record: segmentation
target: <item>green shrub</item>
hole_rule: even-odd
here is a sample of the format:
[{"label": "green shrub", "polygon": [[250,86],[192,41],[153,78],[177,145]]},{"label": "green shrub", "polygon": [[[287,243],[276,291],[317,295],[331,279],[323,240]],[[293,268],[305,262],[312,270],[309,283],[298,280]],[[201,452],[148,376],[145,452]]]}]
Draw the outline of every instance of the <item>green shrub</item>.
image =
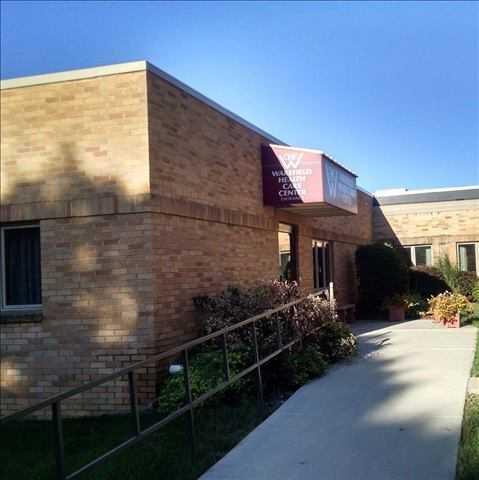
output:
[{"label": "green shrub", "polygon": [[463,295],[469,299],[469,300],[473,300],[473,291],[475,286],[477,282],[477,277],[475,273],[471,272],[458,271],[456,279],[456,287],[454,291]]},{"label": "green shrub", "polygon": [[408,285],[408,265],[402,254],[395,249],[387,245],[381,244],[373,244],[359,247],[356,253],[356,262],[359,285],[359,310],[366,312],[378,311],[386,298],[398,293],[403,293],[407,291]]},{"label": "green shrub", "polygon": [[320,376],[326,371],[328,364],[318,345],[310,343],[304,345],[303,349],[281,357],[283,361],[281,367],[285,381],[285,387],[297,388],[305,384],[311,380]]},{"label": "green shrub", "polygon": [[407,302],[406,317],[412,319],[416,319],[428,311],[428,304],[426,299],[418,293],[410,293],[406,295]]},{"label": "green shrub", "polygon": [[357,350],[357,340],[347,325],[338,321],[330,321],[325,323],[314,333],[306,337],[305,344],[311,344],[317,347],[327,361],[331,363],[351,356],[355,354]]},{"label": "green shrub", "polygon": [[[224,380],[224,357],[222,351],[209,351],[199,352],[190,358],[189,365],[189,370],[193,400]],[[178,373],[173,375],[169,375],[159,386],[159,395],[158,400],[160,413],[165,414],[170,413],[183,405],[186,399],[185,378],[184,373]],[[229,360],[230,371],[232,375],[237,374],[248,366],[247,354],[240,352],[229,352],[228,356]],[[251,386],[249,379],[243,378],[232,384],[231,391],[238,393],[241,389],[245,390]]]},{"label": "green shrub", "polygon": [[437,263],[437,267],[443,279],[448,286],[450,290],[455,291],[457,287],[457,280],[459,272],[460,272],[456,266],[452,264],[448,255],[445,255],[439,259]]},{"label": "green shrub", "polygon": [[450,289],[448,285],[444,280],[439,269],[432,267],[412,267],[409,272],[409,279],[410,291],[418,294],[424,299],[437,295]]},{"label": "green shrub", "polygon": [[474,302],[479,303],[479,281],[476,281],[476,282],[473,288],[472,294],[472,298]]}]

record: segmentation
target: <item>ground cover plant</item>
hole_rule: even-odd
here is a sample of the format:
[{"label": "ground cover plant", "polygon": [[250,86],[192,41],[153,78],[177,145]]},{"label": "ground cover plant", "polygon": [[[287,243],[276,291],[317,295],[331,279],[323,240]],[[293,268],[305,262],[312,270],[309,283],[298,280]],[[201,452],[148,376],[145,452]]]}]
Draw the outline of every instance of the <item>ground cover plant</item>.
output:
[{"label": "ground cover plant", "polygon": [[[262,358],[277,347],[278,336],[277,319],[283,342],[299,336],[302,340],[263,366],[264,402],[259,402],[256,372],[252,372],[210,399],[195,410],[196,449],[191,451],[187,418],[185,414],[138,445],[128,448],[81,477],[93,480],[160,478],[184,480],[195,479],[220,458],[299,387],[324,373],[330,364],[353,355],[356,350],[356,339],[347,326],[337,321],[327,301],[318,297],[309,299],[257,325],[257,335]],[[44,421],[25,421],[5,425],[0,436],[0,478],[9,478],[35,480],[54,478],[53,440],[51,423]],[[297,299],[303,296],[296,283],[274,282],[247,289],[231,287],[219,295],[195,299],[204,333],[210,333],[224,327]],[[68,471],[72,471],[125,440],[131,431],[132,418],[128,415],[64,420],[66,459]],[[224,360],[220,343],[213,341],[191,352],[190,367],[193,399],[224,381]],[[167,375],[160,380],[159,397],[154,409],[145,410],[141,417],[143,427],[161,419],[185,403],[186,392],[183,375]],[[228,335],[229,365],[232,376],[253,362],[252,330],[245,327]],[[182,358],[177,358],[174,363],[181,364]]]}]

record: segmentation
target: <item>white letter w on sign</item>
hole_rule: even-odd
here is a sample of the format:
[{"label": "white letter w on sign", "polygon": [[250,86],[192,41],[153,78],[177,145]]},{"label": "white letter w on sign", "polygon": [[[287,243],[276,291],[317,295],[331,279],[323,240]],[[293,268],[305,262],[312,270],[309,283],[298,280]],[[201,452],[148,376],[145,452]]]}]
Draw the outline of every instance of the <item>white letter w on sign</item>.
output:
[{"label": "white letter w on sign", "polygon": [[288,153],[290,154],[286,154],[278,155],[281,162],[287,170],[288,169],[297,169],[302,159],[303,155],[302,153]]}]

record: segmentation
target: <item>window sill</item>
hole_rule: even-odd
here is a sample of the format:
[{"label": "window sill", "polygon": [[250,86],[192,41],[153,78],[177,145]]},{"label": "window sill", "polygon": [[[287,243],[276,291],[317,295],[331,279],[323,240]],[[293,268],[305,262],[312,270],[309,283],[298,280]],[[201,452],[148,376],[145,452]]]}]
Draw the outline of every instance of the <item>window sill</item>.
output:
[{"label": "window sill", "polygon": [[42,310],[36,309],[30,310],[26,309],[24,310],[8,310],[0,311],[0,324],[4,324],[37,323],[43,321],[43,315]]}]

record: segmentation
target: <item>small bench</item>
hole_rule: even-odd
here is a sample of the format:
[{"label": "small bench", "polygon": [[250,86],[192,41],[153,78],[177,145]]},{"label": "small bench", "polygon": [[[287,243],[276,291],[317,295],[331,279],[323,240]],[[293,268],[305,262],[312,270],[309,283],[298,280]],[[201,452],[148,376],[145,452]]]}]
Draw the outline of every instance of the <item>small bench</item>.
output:
[{"label": "small bench", "polygon": [[337,306],[336,309],[338,316],[339,320],[348,323],[354,322],[356,318],[356,314],[355,310],[356,308],[355,304],[347,304],[345,305]]}]

